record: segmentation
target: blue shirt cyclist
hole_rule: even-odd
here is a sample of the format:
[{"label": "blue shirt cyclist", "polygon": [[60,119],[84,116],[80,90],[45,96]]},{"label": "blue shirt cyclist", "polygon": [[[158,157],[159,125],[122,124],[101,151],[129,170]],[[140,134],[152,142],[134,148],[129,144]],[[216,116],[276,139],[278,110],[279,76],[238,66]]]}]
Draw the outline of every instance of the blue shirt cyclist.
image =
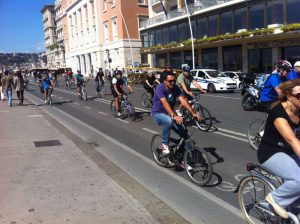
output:
[{"label": "blue shirt cyclist", "polygon": [[291,80],[295,79],[300,78],[300,61],[297,61],[294,65],[294,69],[292,69],[289,73],[287,77],[287,80]]}]

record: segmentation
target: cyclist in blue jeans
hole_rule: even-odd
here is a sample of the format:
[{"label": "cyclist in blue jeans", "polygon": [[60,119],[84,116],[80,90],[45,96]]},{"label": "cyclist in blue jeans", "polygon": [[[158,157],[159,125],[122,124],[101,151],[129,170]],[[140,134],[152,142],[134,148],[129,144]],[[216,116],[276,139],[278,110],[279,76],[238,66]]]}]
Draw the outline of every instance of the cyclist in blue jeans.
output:
[{"label": "cyclist in blue jeans", "polygon": [[267,195],[266,199],[272,206],[278,215],[286,219],[288,218],[288,214],[286,208],[296,202],[299,202],[300,196],[300,141],[299,139],[300,131],[299,127],[300,123],[300,118],[299,114],[300,110],[300,79],[297,79],[285,82],[280,85],[281,93],[277,102],[272,105],[272,109],[269,111],[264,133],[262,140],[257,151],[258,161],[275,175],[283,179],[284,181],[279,187]]},{"label": "cyclist in blue jeans", "polygon": [[[167,155],[170,153],[169,146],[170,134],[172,129],[181,137],[186,138],[187,136],[186,130],[180,125],[177,124],[183,124],[183,118],[177,115],[174,111],[174,107],[177,97],[181,103],[196,119],[200,120],[203,118],[194,111],[190,105],[186,100],[179,87],[175,85],[176,79],[175,81],[175,76],[170,70],[164,74],[163,83],[158,86],[155,91],[153,99],[152,115],[155,121],[158,125],[163,126],[162,140],[162,144],[160,148],[162,155]],[[179,165],[182,169],[184,166],[183,162],[181,158],[179,162]]]}]

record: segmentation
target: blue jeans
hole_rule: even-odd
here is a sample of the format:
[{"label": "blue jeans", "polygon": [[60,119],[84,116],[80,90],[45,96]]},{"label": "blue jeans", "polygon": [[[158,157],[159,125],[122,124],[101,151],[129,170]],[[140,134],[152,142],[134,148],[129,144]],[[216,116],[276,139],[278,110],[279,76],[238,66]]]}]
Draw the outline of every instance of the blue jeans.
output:
[{"label": "blue jeans", "polygon": [[271,192],[274,200],[277,203],[282,207],[285,208],[290,205],[298,199],[300,198],[300,159],[297,155],[291,156],[281,152],[275,154],[261,165],[266,168],[270,171],[277,176],[281,177],[285,182],[276,189]]},{"label": "blue jeans", "polygon": [[185,140],[187,137],[187,130],[181,125],[179,125],[171,119],[171,117],[164,113],[155,113],[154,115],[153,113],[154,120],[158,125],[163,126],[162,141],[163,144],[168,145],[170,145],[169,144],[171,129],[181,137],[183,137]]},{"label": "blue jeans", "polygon": [[8,101],[8,105],[11,106],[12,104],[12,88],[8,87],[6,90],[6,96]]}]

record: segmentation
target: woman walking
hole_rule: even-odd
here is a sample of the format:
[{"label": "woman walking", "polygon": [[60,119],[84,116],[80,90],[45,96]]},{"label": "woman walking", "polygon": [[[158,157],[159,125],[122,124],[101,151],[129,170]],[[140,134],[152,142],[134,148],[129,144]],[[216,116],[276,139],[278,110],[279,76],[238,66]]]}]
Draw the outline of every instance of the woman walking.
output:
[{"label": "woman walking", "polygon": [[17,93],[17,96],[19,100],[19,104],[17,105],[22,106],[23,106],[24,96],[24,80],[22,75],[20,71],[17,71],[16,76],[14,78],[14,83],[15,89]]},{"label": "woman walking", "polygon": [[14,86],[13,79],[12,75],[7,71],[6,72],[5,70],[4,75],[1,80],[2,84],[2,90],[6,95],[8,102],[8,104],[11,108],[12,106],[12,91]]}]

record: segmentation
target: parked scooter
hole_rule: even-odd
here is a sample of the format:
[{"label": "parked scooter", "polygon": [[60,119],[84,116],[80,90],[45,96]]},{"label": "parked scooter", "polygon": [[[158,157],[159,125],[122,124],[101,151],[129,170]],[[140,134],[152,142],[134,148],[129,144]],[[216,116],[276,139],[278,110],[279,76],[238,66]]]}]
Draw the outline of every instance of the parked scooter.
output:
[{"label": "parked scooter", "polygon": [[248,85],[244,84],[241,93],[243,95],[242,102],[242,106],[245,111],[249,111],[254,110],[254,109],[259,107],[260,106],[259,93],[261,89],[259,89],[252,85]]}]

